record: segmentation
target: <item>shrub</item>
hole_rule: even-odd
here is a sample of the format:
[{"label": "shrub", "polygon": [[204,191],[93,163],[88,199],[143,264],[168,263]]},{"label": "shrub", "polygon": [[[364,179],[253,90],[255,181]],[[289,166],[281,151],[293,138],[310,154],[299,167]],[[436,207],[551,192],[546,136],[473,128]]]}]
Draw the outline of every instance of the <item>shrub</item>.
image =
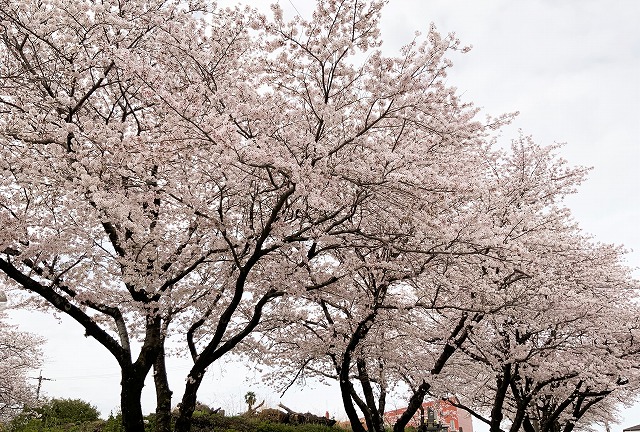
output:
[{"label": "shrub", "polygon": [[82,400],[78,399],[52,399],[49,403],[45,404],[40,407],[35,409],[44,425],[45,426],[52,426],[68,424],[80,424],[86,422],[94,421],[99,419],[99,414],[97,408]]},{"label": "shrub", "polygon": [[36,408],[26,411],[22,413],[11,421],[7,428],[8,432],[81,432],[93,429],[100,423],[98,410],[88,403],[78,399],[54,399]]}]

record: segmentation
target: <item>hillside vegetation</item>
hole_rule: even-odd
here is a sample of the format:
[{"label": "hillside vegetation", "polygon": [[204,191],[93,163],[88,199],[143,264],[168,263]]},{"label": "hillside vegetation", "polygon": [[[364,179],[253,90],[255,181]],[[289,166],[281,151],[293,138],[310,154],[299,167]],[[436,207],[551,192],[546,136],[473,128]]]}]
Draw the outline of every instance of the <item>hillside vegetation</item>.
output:
[{"label": "hillside vegetation", "polygon": [[[54,399],[49,402],[35,409],[25,411],[7,424],[0,426],[0,432],[122,432],[120,415],[112,415],[106,420],[100,419],[97,409],[88,403],[78,399]],[[336,425],[332,427],[316,424],[286,424],[278,422],[272,415],[263,415],[259,413],[249,416],[226,416],[211,412],[207,409],[195,411],[192,432],[207,432],[211,431],[222,432],[346,432],[347,430]],[[146,427],[148,431],[155,432],[155,415],[150,415],[145,418]]]}]

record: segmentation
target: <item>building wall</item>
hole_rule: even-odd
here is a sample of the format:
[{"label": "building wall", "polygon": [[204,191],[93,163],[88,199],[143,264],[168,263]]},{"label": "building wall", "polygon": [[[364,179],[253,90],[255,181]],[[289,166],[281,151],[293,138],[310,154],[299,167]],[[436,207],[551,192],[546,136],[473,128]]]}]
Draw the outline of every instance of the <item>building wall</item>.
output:
[{"label": "building wall", "polygon": [[[457,408],[450,404],[448,401],[439,400],[426,402],[422,404],[425,414],[425,420],[426,422],[428,408],[434,409],[436,421],[449,427],[449,432],[459,432],[462,426],[462,432],[473,432],[473,428],[471,415],[465,411]],[[384,414],[385,422],[390,425],[393,425],[401,415],[405,412],[405,408],[387,412]],[[420,425],[420,411],[418,410],[409,423],[408,426],[416,427]]]},{"label": "building wall", "polygon": [[461,409],[458,409],[458,421],[459,425],[462,429],[462,431],[460,432],[473,432],[472,415],[469,413]]}]

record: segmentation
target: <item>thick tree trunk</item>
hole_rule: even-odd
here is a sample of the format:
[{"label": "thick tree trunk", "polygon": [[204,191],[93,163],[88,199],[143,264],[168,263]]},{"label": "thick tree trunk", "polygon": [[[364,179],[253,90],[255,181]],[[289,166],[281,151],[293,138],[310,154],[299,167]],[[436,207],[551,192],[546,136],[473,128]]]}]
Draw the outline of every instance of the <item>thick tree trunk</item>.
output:
[{"label": "thick tree trunk", "polygon": [[[380,400],[381,404],[381,407],[376,403],[375,396],[368,373],[365,360],[361,358],[359,358],[356,363],[358,368],[359,378],[366,403],[367,409],[365,416],[367,423],[367,428],[369,432],[384,432],[383,412],[379,411],[379,409],[384,409],[384,404],[383,399]],[[384,398],[384,391],[381,392],[381,397]]]},{"label": "thick tree trunk", "polygon": [[510,432],[518,432],[522,428],[526,431],[527,426],[523,424],[527,416],[526,412],[528,407],[531,402],[532,396],[529,391],[524,390],[530,387],[527,384],[528,379],[522,380],[519,376],[519,364],[515,363],[512,367],[512,378],[510,381],[510,389],[516,405],[516,411],[510,428]]},{"label": "thick tree trunk", "polygon": [[189,432],[191,427],[192,417],[197,401],[197,392],[204,376],[204,370],[200,368],[197,361],[188,375],[184,393],[179,408],[179,412],[175,427],[175,432]]},{"label": "thick tree trunk", "polygon": [[518,432],[521,428],[525,428],[523,426],[523,422],[525,418],[525,412],[527,405],[523,405],[525,406],[518,406],[515,416],[512,421],[512,424],[510,428],[510,432]]},{"label": "thick tree trunk", "polygon": [[122,372],[121,391],[121,403],[122,425],[125,432],[144,432],[145,428],[141,404],[141,395],[144,384],[145,375],[136,374],[131,370],[127,370],[123,368]]},{"label": "thick tree trunk", "polygon": [[[469,317],[467,313],[463,313],[457,324],[452,331],[449,338],[450,342],[446,344],[431,370],[431,375],[436,375],[440,373],[450,358],[468,337],[467,324]],[[403,432],[410,421],[421,406],[427,393],[432,385],[424,380],[411,396],[407,409],[398,419],[393,428],[394,432]],[[476,323],[483,319],[484,314],[476,313],[470,320]]]},{"label": "thick tree trunk", "polygon": [[141,405],[141,395],[145,380],[154,362],[160,355],[164,354],[161,349],[162,345],[162,341],[160,335],[160,318],[148,316],[146,320],[146,332],[144,342],[137,360],[132,365],[130,362],[130,354],[126,357],[121,359],[120,364],[122,373],[121,392],[121,409],[123,425],[125,432],[144,432],[145,428]]},{"label": "thick tree trunk", "polygon": [[170,389],[167,377],[165,359],[164,349],[162,349],[154,363],[153,370],[153,374],[156,393],[156,398],[157,402],[156,411],[155,432],[171,432],[171,400],[172,392]]},{"label": "thick tree trunk", "polygon": [[538,432],[538,430],[537,423],[531,420],[528,415],[525,414],[522,425],[524,431],[527,432]]},{"label": "thick tree trunk", "polygon": [[421,406],[427,393],[431,386],[428,382],[423,381],[422,383],[416,390],[412,395],[409,401],[406,411],[399,417],[394,426],[393,429],[394,432],[404,432],[407,425]]},{"label": "thick tree trunk", "polygon": [[[352,335],[348,345],[344,351],[342,361],[338,371],[339,377],[339,383],[344,407],[352,428],[353,432],[365,432],[366,430],[361,423],[353,402],[353,398],[356,397],[349,374],[351,366],[352,355],[360,342],[365,339],[377,314],[377,310],[375,308],[361,321]],[[371,414],[368,410],[366,403],[362,402],[361,405],[369,428],[372,428]]]},{"label": "thick tree trunk", "polygon": [[511,375],[511,364],[505,364],[503,368],[501,375],[497,377],[496,384],[496,394],[494,398],[494,403],[491,412],[490,432],[502,432],[500,426],[503,419],[503,408],[506,395],[510,385]]},{"label": "thick tree trunk", "polygon": [[[187,340],[194,364],[187,378],[185,389],[179,408],[179,413],[175,428],[175,432],[190,432],[192,417],[197,400],[197,392],[203,379],[206,368],[233,349],[256,328],[260,321],[264,306],[273,299],[283,296],[284,292],[273,289],[268,290],[258,301],[254,307],[253,315],[246,325],[223,343],[221,343],[233,316],[241,301],[245,282],[249,271],[261,256],[257,247],[257,251],[242,270],[236,282],[236,290],[232,300],[220,317],[213,338],[199,355],[193,342],[193,334],[206,321],[202,319],[192,325],[187,334]],[[296,187],[292,187],[281,199],[282,206],[286,197],[293,193]]]},{"label": "thick tree trunk", "polygon": [[[340,385],[341,395],[344,407],[353,432],[366,432],[366,430],[361,423],[353,402],[352,397],[352,390],[351,388],[352,384],[348,378],[343,377],[341,372],[340,377]],[[348,368],[346,374],[348,377]]]}]

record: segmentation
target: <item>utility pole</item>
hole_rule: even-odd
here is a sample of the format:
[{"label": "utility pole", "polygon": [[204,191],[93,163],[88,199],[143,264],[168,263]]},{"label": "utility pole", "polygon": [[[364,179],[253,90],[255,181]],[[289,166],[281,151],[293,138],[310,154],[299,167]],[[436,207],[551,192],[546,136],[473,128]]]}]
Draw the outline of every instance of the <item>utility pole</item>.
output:
[{"label": "utility pole", "polygon": [[36,400],[39,400],[39,398],[41,387],[42,381],[54,381],[53,379],[47,378],[42,376],[42,371],[40,371],[39,376],[36,378],[31,378],[38,380],[38,382],[36,394]]}]

